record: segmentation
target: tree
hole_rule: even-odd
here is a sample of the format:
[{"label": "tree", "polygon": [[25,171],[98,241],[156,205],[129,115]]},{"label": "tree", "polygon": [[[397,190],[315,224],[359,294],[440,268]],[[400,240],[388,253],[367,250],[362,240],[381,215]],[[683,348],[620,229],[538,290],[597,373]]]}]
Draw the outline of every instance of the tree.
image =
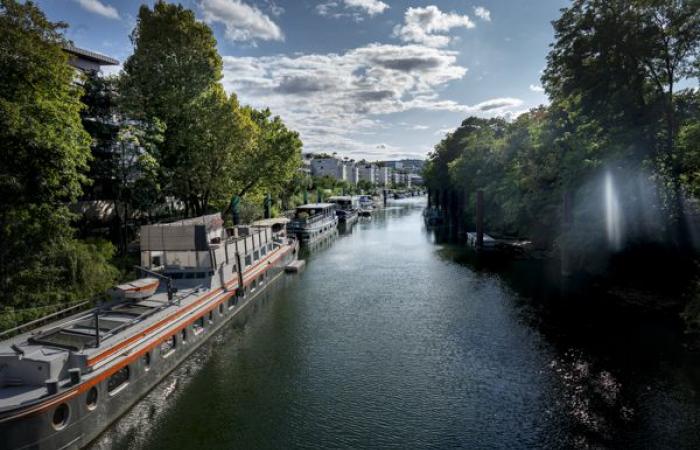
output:
[{"label": "tree", "polygon": [[256,189],[277,194],[286,182],[292,179],[301,163],[301,155],[302,143],[297,132],[288,129],[279,116],[272,117],[269,109],[257,110],[250,107],[244,107],[244,113],[248,115],[257,127],[257,134],[254,145],[246,147],[237,159],[233,175],[236,195],[241,196]]},{"label": "tree", "polygon": [[684,242],[684,228],[680,156],[675,141],[678,131],[674,104],[676,83],[693,72],[700,47],[700,9],[696,0],[575,0],[554,23],[556,39],[549,54],[543,82],[555,106],[568,114],[567,121],[577,130],[596,130],[597,141],[607,141],[608,145],[602,148],[601,159],[607,162],[623,160],[640,168],[644,165],[652,165],[657,176],[668,181],[670,201],[666,210],[675,220],[680,242]]},{"label": "tree", "polygon": [[[70,223],[71,217],[67,205],[81,194],[90,155],[90,138],[81,125],[81,88],[73,82],[76,75],[62,49],[66,42],[62,33],[65,25],[48,21],[40,10],[31,2],[21,4],[13,0],[0,0],[0,124],[0,257],[0,288],[5,296],[5,304],[26,306],[71,300],[104,288],[113,280],[114,272],[105,258],[93,258],[97,253],[108,254],[109,250],[101,250],[75,240]],[[92,271],[89,284],[79,282],[88,276],[86,270]]]},{"label": "tree", "polygon": [[[144,5],[140,7],[137,25],[131,36],[135,50],[125,63],[122,81],[120,85],[125,111],[132,119],[152,123],[158,119],[165,127],[164,139],[155,154],[160,167],[163,187],[186,203],[189,212],[200,213],[204,207],[202,200],[208,197],[207,186],[177,177],[192,175],[191,165],[199,160],[202,148],[211,149],[211,134],[220,133],[221,119],[215,124],[208,124],[200,118],[203,112],[211,118],[217,108],[221,108],[220,95],[215,86],[222,77],[222,61],[216,49],[216,41],[210,28],[201,22],[197,21],[193,12],[180,6],[157,1],[152,9]],[[203,111],[209,106],[214,110]]]}]

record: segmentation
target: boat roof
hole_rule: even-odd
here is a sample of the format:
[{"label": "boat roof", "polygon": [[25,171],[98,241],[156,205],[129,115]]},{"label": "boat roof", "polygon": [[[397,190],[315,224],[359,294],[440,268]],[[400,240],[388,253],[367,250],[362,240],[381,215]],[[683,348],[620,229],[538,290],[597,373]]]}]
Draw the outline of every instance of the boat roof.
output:
[{"label": "boat roof", "polygon": [[331,202],[338,201],[352,201],[352,197],[350,196],[331,196],[333,197],[329,197],[327,200]]},{"label": "boat roof", "polygon": [[267,227],[271,227],[275,225],[282,224],[290,223],[290,219],[285,217],[279,217],[277,218],[273,218],[263,219],[255,221],[251,224],[252,226]]},{"label": "boat roof", "polygon": [[321,209],[333,207],[336,205],[333,203],[310,203],[312,204],[307,204],[298,206],[296,209]]}]

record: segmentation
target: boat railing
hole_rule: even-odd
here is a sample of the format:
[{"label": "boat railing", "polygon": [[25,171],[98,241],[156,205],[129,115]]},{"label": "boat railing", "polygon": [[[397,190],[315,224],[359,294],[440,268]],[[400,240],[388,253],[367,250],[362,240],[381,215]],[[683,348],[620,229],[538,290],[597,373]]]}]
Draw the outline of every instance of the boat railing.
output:
[{"label": "boat railing", "polygon": [[49,321],[62,318],[74,313],[80,311],[93,304],[93,300],[86,300],[71,306],[41,317],[0,332],[0,341],[22,333],[30,331],[39,327],[45,324]]}]

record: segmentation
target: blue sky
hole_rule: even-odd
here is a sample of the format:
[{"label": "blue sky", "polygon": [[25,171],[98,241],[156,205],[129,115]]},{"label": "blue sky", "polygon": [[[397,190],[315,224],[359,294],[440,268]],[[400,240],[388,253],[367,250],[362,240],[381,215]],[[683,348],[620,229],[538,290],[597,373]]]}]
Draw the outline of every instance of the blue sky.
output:
[{"label": "blue sky", "polygon": [[[213,28],[224,63],[224,85],[229,92],[235,92],[243,103],[269,107],[302,135],[306,151],[336,152],[352,158],[391,159],[406,157],[423,158],[444,135],[469,115],[511,117],[548,100],[539,86],[539,78],[553,34],[551,23],[568,0],[434,0],[430,1],[348,0],[185,0],[180,2]],[[124,60],[133,52],[129,35],[134,26],[141,0],[41,0],[37,2],[51,19],[69,23],[67,35],[76,45]]]}]

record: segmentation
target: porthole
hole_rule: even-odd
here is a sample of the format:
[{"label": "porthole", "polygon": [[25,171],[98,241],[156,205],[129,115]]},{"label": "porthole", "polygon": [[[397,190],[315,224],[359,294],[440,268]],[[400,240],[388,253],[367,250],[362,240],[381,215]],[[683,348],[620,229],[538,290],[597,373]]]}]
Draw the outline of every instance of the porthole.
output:
[{"label": "porthole", "polygon": [[146,371],[150,370],[151,359],[151,355],[150,352],[146,352],[142,358],[144,369]]},{"label": "porthole", "polygon": [[162,342],[160,346],[160,352],[163,357],[167,357],[171,352],[175,350],[177,343],[175,334],[168,339]]},{"label": "porthole", "polygon": [[69,406],[65,403],[61,403],[54,411],[52,418],[52,424],[55,430],[59,430],[64,428],[68,423],[70,416],[70,411]]},{"label": "porthole", "polygon": [[93,386],[88,392],[87,396],[86,397],[86,405],[89,411],[90,410],[94,410],[97,406],[98,396],[98,392],[97,388]]},{"label": "porthole", "polygon": [[122,387],[126,385],[129,379],[130,375],[130,371],[128,366],[124,366],[112,375],[108,380],[107,386],[109,394],[115,394]]}]

